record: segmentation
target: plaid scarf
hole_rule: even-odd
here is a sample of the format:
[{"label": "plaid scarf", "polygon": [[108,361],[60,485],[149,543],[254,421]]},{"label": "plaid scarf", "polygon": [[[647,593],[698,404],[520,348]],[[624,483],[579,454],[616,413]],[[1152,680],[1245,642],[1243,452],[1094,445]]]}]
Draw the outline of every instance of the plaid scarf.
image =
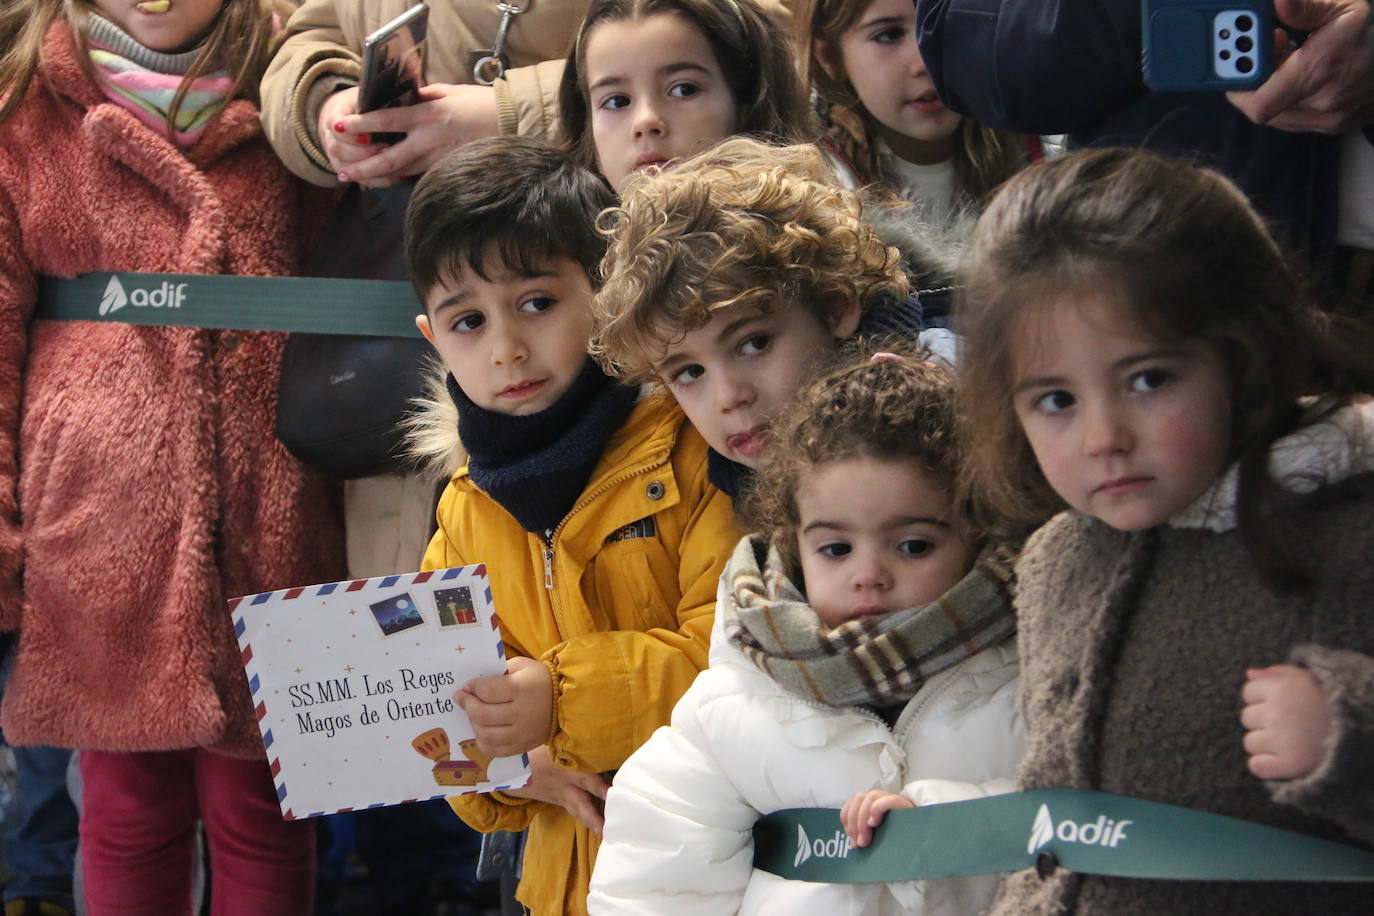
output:
[{"label": "plaid scarf", "polygon": [[887,614],[853,620],[831,630],[822,625],[800,590],[793,584],[779,555],[760,538],[750,535],[738,544],[725,573],[729,593],[716,613],[722,616],[724,637],[779,684],[797,694],[833,706],[889,706],[910,700],[930,677],[1006,639],[1016,631],[1012,602],[1012,568],[1018,548],[1006,545],[985,548],[968,574],[936,603]]}]

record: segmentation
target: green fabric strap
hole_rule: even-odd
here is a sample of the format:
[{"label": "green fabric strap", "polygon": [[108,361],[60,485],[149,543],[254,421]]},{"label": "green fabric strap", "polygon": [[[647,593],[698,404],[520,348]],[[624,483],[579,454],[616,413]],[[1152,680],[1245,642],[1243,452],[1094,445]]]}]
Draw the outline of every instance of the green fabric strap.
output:
[{"label": "green fabric strap", "polygon": [[117,272],[94,272],[72,279],[40,278],[35,319],[101,321],[145,325],[398,337],[420,337],[413,320],[419,308],[410,284],[396,281]]},{"label": "green fabric strap", "polygon": [[868,848],[850,848],[835,809],[788,809],[765,816],[754,826],[755,866],[784,878],[825,883],[892,882],[1060,866],[1076,872],[1138,878],[1207,880],[1306,881],[1374,881],[1374,852],[1220,815],[1106,793],[1051,788],[888,812]]}]

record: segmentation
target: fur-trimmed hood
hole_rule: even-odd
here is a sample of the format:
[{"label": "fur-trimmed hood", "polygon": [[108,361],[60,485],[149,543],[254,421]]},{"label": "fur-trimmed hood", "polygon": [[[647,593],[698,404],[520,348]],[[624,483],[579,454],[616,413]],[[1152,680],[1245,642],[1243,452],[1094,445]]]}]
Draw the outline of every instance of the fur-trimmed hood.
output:
[{"label": "fur-trimmed hood", "polygon": [[924,218],[920,208],[898,198],[867,191],[863,193],[865,218],[877,231],[884,243],[897,249],[914,291],[947,288],[953,284],[959,261],[970,237],[977,215],[975,211],[968,211],[944,226]]},{"label": "fur-trimmed hood", "polygon": [[[1374,470],[1374,400],[1367,401],[1339,409],[1277,441],[1271,448],[1270,471],[1282,489],[1297,494],[1311,493],[1323,486]],[[1196,501],[1166,523],[1175,528],[1201,528],[1221,532],[1235,528],[1237,523],[1236,502],[1238,487],[1238,468],[1233,465]]]},{"label": "fur-trimmed hood", "polygon": [[459,438],[457,407],[447,389],[446,380],[449,372],[436,355],[431,355],[425,368],[425,387],[423,392],[412,400],[413,409],[402,422],[406,444],[405,455],[425,477],[440,481],[450,479],[467,462],[467,454]]}]

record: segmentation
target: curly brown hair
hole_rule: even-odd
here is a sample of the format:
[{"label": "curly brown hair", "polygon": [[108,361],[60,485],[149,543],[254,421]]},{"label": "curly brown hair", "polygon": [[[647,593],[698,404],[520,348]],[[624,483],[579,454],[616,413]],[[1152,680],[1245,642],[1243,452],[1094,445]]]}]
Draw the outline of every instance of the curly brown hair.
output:
[{"label": "curly brown hair", "polygon": [[896,249],[886,246],[864,218],[860,197],[837,185],[818,148],[808,145],[775,147],[745,138],[732,138],[664,173],[638,181],[619,207],[602,214],[603,231],[612,239],[602,265],[603,284],[592,303],[595,327],[590,350],[608,373],[628,380],[651,381],[654,346],[667,347],[676,334],[700,328],[725,309],[743,306],[770,312],[775,308],[806,307],[825,319],[856,300],[864,312],[877,303],[905,296],[909,286]]},{"label": "curly brown hair", "polygon": [[960,334],[961,415],[971,447],[966,486],[1001,516],[1032,528],[1065,506],[1043,476],[1013,408],[1013,342],[1024,323],[1073,294],[1109,295],[1113,304],[1164,341],[1197,340],[1214,349],[1225,367],[1232,399],[1231,460],[1239,464],[1238,512],[1241,530],[1258,571],[1279,588],[1301,585],[1305,576],[1292,559],[1271,511],[1279,492],[1267,469],[1272,442],[1374,387],[1374,332],[1352,319],[1318,313],[1263,222],[1240,191],[1220,174],[1153,153],[1123,149],[1085,150],[1030,167],[1003,187],[979,221],[965,265],[963,291],[955,311],[955,328]]},{"label": "curly brown hair", "polygon": [[[798,566],[797,536],[800,519],[796,496],[802,477],[807,471],[832,462],[854,458],[911,463],[930,474],[943,487],[955,491],[965,459],[956,416],[956,387],[953,372],[931,361],[927,351],[917,350],[875,360],[871,342],[844,348],[833,366],[805,387],[773,423],[771,440],[742,514],[748,528],[769,538],[789,565]],[[951,524],[975,539],[970,523],[972,515],[958,498]]]}]

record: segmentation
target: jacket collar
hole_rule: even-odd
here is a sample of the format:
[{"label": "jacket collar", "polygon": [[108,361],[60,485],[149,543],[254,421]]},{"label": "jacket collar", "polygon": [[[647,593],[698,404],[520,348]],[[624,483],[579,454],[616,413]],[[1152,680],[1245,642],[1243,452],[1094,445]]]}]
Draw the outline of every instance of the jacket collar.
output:
[{"label": "jacket collar", "polygon": [[151,146],[150,152],[162,159],[170,152],[196,169],[205,169],[230,150],[262,134],[258,111],[252,103],[242,99],[231,100],[210,123],[201,138],[186,151],[179,150],[168,140],[150,131],[129,112],[108,99],[82,69],[80,58],[88,52],[65,20],[57,20],[49,28],[42,48],[42,71],[48,85],[58,94],[85,111],[83,128],[115,143]]},{"label": "jacket collar", "polygon": [[[1327,417],[1303,427],[1276,442],[1271,451],[1270,472],[1281,488],[1294,494],[1306,494],[1365,472],[1374,471],[1374,399],[1336,410]],[[1237,523],[1236,502],[1238,486],[1238,466],[1232,465],[1198,500],[1178,513],[1166,523],[1171,527],[1205,529],[1221,533],[1234,529]]]},{"label": "jacket collar", "polygon": [[[695,435],[678,406],[655,392],[642,396],[627,420],[608,442],[585,487],[560,527],[559,542],[579,555],[583,550],[594,552],[605,538],[622,527],[675,505],[681,500],[678,483],[670,457],[680,435]],[[469,492],[481,493],[464,466],[451,479],[455,487]],[[620,485],[638,477],[634,497]],[[600,498],[604,494],[615,498]]]}]

